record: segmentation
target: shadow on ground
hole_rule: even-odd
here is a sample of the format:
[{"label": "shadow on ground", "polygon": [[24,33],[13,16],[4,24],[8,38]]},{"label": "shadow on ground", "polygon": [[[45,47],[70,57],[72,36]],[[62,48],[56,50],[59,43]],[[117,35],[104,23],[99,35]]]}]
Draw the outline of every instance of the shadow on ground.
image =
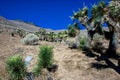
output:
[{"label": "shadow on ground", "polygon": [[[119,56],[115,56],[113,57],[109,56],[105,53],[96,53],[92,51],[88,50],[90,51],[86,50],[88,51],[84,51],[84,54],[89,57],[93,57],[91,58],[95,57],[95,60],[98,62],[94,63],[91,63],[91,68],[95,68],[99,70],[103,69],[110,68],[114,69],[119,75],[120,73],[120,57]],[[113,63],[115,62],[111,61],[111,59],[113,59],[118,60],[118,61],[117,65]],[[100,63],[100,61],[104,61],[106,63]]]}]

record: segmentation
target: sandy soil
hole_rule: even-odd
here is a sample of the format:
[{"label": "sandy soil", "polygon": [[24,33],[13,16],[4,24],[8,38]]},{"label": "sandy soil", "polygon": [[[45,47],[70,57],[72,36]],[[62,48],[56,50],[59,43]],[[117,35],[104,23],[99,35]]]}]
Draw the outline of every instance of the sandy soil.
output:
[{"label": "sandy soil", "polygon": [[[52,73],[53,80],[120,80],[120,75],[118,70],[119,70],[116,59],[107,59],[103,57],[101,58],[97,58],[100,57],[97,53],[96,55],[98,56],[89,56],[90,52],[89,55],[87,52],[86,54],[83,52],[82,51],[73,49],[74,50],[69,49],[65,44],[58,43],[54,43],[50,42],[39,41],[39,45],[27,46],[22,44],[21,42],[21,38],[17,36],[16,37],[12,37],[5,32],[1,33],[0,34],[0,69],[0,77],[5,78],[3,79],[7,80],[7,74],[5,74],[5,62],[6,58],[10,56],[15,54],[19,54],[23,56],[24,60],[26,56],[31,55],[33,58],[31,62],[30,61],[30,65],[27,70],[30,72],[31,72],[37,61],[37,57],[39,50],[39,46],[43,45],[47,45],[54,46],[54,63],[58,65],[58,70],[54,73]],[[36,80],[41,80],[39,77],[37,78],[34,79]]]}]

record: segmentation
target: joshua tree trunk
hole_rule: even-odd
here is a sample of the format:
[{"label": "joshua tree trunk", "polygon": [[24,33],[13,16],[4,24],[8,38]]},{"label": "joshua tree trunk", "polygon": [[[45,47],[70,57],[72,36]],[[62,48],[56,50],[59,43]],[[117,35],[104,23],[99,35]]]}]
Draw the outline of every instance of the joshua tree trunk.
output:
[{"label": "joshua tree trunk", "polygon": [[90,49],[91,42],[93,38],[93,36],[95,33],[95,31],[89,30],[88,30],[88,34],[86,43],[84,47],[84,49]]},{"label": "joshua tree trunk", "polygon": [[111,35],[109,45],[108,50],[107,51],[108,55],[113,56],[115,56],[117,52],[118,45],[117,36],[117,32],[113,31],[112,30]]},{"label": "joshua tree trunk", "polygon": [[112,56],[116,56],[118,47],[118,38],[117,40],[118,36],[117,38],[118,33],[117,32],[117,27],[119,26],[117,26],[115,21],[114,21],[108,17],[106,17],[107,22],[109,30],[111,35],[109,35],[110,40],[108,50],[107,51],[108,55]]}]

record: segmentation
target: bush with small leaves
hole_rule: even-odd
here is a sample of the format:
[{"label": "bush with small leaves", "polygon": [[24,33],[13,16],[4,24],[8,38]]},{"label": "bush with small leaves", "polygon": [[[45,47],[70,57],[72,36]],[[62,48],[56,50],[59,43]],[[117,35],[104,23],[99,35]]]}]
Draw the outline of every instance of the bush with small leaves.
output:
[{"label": "bush with small leaves", "polygon": [[19,55],[15,55],[10,57],[9,57],[6,62],[6,70],[10,77],[10,80],[21,80],[25,77],[26,71],[25,63],[24,62],[21,56]]},{"label": "bush with small leaves", "polygon": [[40,39],[39,38],[37,35],[33,34],[29,33],[31,34],[26,35],[23,39],[23,41],[22,39],[23,44],[28,45],[36,44],[34,43],[36,42]]}]

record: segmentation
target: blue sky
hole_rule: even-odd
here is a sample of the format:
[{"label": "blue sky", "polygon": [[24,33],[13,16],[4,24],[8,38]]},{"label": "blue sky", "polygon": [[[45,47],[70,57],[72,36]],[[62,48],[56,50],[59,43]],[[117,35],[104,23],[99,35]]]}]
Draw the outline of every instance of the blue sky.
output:
[{"label": "blue sky", "polygon": [[[72,20],[68,17],[73,15],[73,10],[77,11],[79,7],[81,9],[83,7],[83,3],[90,8],[91,8],[91,5],[89,4],[95,4],[93,3],[97,4],[100,0],[0,0],[0,16],[2,16],[8,19],[15,20],[17,19],[26,21],[31,22],[32,22],[37,25],[44,28],[50,28],[55,30],[62,29],[66,29],[68,25],[72,23]],[[111,0],[103,0],[107,2]]]}]

